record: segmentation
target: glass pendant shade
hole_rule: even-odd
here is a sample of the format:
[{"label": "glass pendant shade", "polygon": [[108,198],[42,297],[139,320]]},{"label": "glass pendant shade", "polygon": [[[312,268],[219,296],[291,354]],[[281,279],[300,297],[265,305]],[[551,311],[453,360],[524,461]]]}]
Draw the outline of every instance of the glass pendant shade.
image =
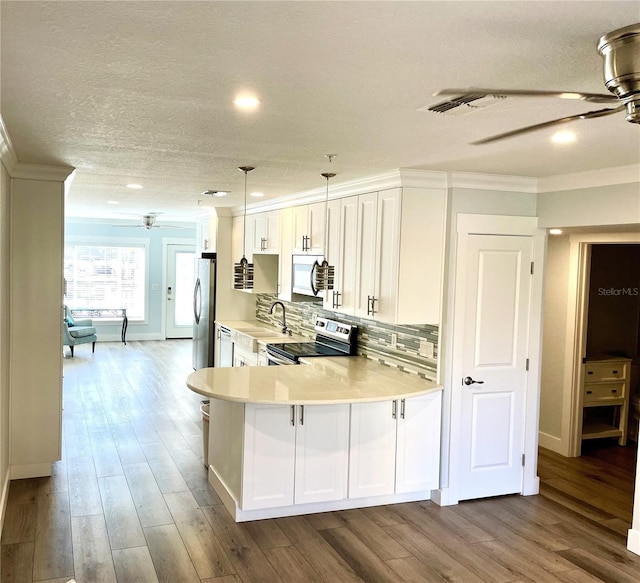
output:
[{"label": "glass pendant shade", "polygon": [[234,275],[233,288],[239,290],[251,290],[254,286],[254,267],[253,263],[249,263],[245,256],[246,252],[246,208],[247,186],[247,174],[256,168],[247,166],[237,168],[244,173],[244,199],[243,222],[243,255],[239,262],[234,264]]}]

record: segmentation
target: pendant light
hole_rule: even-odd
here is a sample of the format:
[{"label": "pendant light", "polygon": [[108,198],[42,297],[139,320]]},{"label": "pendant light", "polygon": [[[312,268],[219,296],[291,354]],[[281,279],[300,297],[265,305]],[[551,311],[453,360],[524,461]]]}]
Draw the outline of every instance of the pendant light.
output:
[{"label": "pendant light", "polygon": [[245,256],[246,248],[246,209],[247,187],[247,174],[256,168],[249,166],[243,166],[238,168],[244,175],[244,199],[243,222],[243,255],[239,262],[234,264],[234,289],[243,290],[248,290],[253,289],[254,281],[254,267],[253,263],[249,263]]},{"label": "pendant light", "polygon": [[[321,291],[328,291],[333,290],[334,286],[335,271],[335,267],[329,264],[326,254],[328,239],[328,227],[329,229],[328,211],[329,179],[335,177],[335,173],[325,172],[320,174],[326,179],[326,188],[324,218],[324,232],[323,259],[322,264],[315,260],[312,270],[313,277],[311,283],[312,290],[315,296]],[[335,154],[327,154],[330,163]]]}]

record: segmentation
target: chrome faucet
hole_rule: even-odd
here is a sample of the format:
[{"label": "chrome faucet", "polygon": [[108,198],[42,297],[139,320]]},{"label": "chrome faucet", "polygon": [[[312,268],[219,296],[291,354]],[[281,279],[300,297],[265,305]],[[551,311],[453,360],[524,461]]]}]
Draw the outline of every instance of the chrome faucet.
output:
[{"label": "chrome faucet", "polygon": [[273,314],[274,309],[278,304],[282,310],[282,320],[280,323],[282,329],[282,333],[292,335],[292,330],[287,327],[286,320],[286,310],[284,304],[280,301],[275,301],[271,306],[270,311],[269,309],[269,314]]}]

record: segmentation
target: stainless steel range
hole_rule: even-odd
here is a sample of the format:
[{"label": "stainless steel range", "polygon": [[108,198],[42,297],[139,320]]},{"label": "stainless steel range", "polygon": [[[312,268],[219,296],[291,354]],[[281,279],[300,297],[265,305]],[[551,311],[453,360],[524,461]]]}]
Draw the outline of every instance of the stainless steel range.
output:
[{"label": "stainless steel range", "polygon": [[275,343],[267,344],[268,365],[298,365],[301,358],[324,356],[347,356],[356,354],[357,326],[317,316],[314,327],[316,334],[316,341],[285,343]]}]

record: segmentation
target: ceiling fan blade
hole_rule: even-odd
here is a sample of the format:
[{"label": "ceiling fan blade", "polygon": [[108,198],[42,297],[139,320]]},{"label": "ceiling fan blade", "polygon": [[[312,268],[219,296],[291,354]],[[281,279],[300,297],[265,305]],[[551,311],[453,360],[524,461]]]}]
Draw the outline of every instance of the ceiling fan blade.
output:
[{"label": "ceiling fan blade", "polygon": [[479,140],[471,143],[473,145],[481,145],[512,137],[536,131],[557,125],[579,120],[591,119],[611,115],[619,112],[625,109],[624,105],[617,107],[591,111],[585,113],[557,119],[521,128]]},{"label": "ceiling fan blade", "polygon": [[527,90],[494,89],[480,88],[466,88],[464,89],[443,89],[433,93],[433,96],[447,95],[464,96],[492,95],[522,97],[549,97],[573,100],[582,100],[595,103],[613,103],[619,100],[615,95],[565,91]]}]

